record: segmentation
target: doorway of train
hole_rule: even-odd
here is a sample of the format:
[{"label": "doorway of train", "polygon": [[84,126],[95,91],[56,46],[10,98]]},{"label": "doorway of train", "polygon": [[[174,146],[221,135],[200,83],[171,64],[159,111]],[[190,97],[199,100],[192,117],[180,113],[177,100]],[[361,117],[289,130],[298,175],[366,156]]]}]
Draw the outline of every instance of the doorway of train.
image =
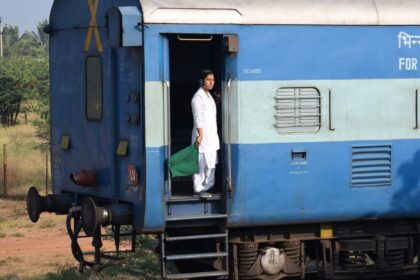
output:
[{"label": "doorway of train", "polygon": [[[170,97],[170,153],[171,155],[186,147],[191,144],[192,137],[193,121],[191,103],[192,98],[200,86],[199,80],[203,70],[208,69],[214,73],[215,79],[215,84],[211,93],[217,108],[217,120],[219,139],[222,140],[222,115],[221,108],[222,80],[224,76],[223,51],[223,35],[195,34],[170,34],[168,38],[169,57]],[[171,196],[194,196],[192,176],[171,178]],[[212,190],[213,193],[220,193],[222,189],[222,160],[221,149],[218,153],[219,162],[216,166],[215,184]]]}]

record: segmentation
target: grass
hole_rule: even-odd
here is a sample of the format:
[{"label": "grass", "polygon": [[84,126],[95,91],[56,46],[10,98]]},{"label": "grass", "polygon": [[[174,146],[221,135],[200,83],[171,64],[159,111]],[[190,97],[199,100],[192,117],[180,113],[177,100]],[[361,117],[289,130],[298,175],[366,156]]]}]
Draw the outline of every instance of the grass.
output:
[{"label": "grass", "polygon": [[15,229],[28,228],[33,227],[33,224],[27,219],[22,220],[22,219],[17,220],[15,219],[9,219],[11,220],[7,220],[1,223],[0,224],[0,230],[9,229]]},{"label": "grass", "polygon": [[81,275],[76,269],[69,267],[62,267],[64,268],[60,268],[58,273],[48,273],[44,275],[38,277],[34,277],[33,280],[44,280],[42,279],[51,280],[63,280],[84,279],[89,279],[90,275]]},{"label": "grass", "polygon": [[16,233],[12,233],[11,236],[21,238],[19,237],[24,237],[26,236],[22,233],[20,232],[14,232]]},{"label": "grass", "polygon": [[128,256],[124,263],[105,268],[99,273],[95,273],[87,267],[81,275],[77,267],[66,266],[60,267],[56,273],[49,273],[31,279],[38,280],[45,279],[49,280],[68,279],[101,279],[112,279],[129,280],[133,279],[142,280],[154,280],[160,279],[160,266],[158,256],[154,253],[154,249],[157,244],[157,240],[149,235],[139,235],[136,244],[136,253]]},{"label": "grass", "polygon": [[44,220],[40,220],[39,223],[38,222],[40,228],[45,229],[43,228],[48,228],[55,227],[56,225],[56,221],[55,221],[51,219],[42,219]]},{"label": "grass", "polygon": [[5,261],[5,265],[6,264],[10,262],[16,262],[14,263],[19,262],[23,262],[23,259],[18,257],[8,257],[3,261]]},{"label": "grass", "polygon": [[5,275],[5,276],[1,278],[4,280],[17,280],[21,279],[17,274],[13,273],[11,274]]},{"label": "grass", "polygon": [[[6,144],[8,194],[11,196],[19,197],[24,196],[31,185],[35,185],[40,189],[45,189],[46,152],[38,149],[41,142],[36,136],[36,130],[30,123],[36,116],[34,115],[29,115],[29,120],[28,125],[18,125],[11,127],[6,127],[4,126],[0,128],[0,160],[3,164],[3,156],[4,152],[3,148],[3,144]],[[0,172],[1,186],[3,186],[4,173],[3,168],[0,168]],[[3,193],[3,189],[0,187],[0,192]]]}]

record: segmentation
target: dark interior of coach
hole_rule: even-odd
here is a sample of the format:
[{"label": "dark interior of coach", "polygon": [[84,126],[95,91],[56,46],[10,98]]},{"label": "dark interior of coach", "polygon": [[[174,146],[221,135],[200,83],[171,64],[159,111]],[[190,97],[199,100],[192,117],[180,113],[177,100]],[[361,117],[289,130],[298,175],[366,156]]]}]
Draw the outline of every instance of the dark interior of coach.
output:
[{"label": "dark interior of coach", "polygon": [[[191,144],[191,139],[193,124],[191,101],[193,96],[199,88],[199,81],[202,70],[209,69],[213,71],[215,75],[215,83],[212,94],[217,106],[217,118],[219,138],[222,139],[222,132],[221,121],[222,117],[221,106],[221,96],[223,73],[223,39],[221,35],[195,34],[174,34],[168,36],[169,42],[170,76],[170,115],[171,121],[170,125],[171,133],[171,155]],[[179,177],[171,179],[171,195],[193,195],[193,185],[191,176]],[[221,192],[221,187],[222,169],[221,152],[219,150],[219,163],[216,168],[216,180],[213,188],[213,192]]]}]

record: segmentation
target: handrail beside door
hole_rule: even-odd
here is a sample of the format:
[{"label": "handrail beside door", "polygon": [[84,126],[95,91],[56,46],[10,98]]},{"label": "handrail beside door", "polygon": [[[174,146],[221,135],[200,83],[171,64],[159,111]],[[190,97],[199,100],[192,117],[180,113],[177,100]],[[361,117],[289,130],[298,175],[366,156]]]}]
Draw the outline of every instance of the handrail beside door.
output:
[{"label": "handrail beside door", "polygon": [[[170,100],[170,85],[168,81],[164,80],[162,80],[163,94],[163,103],[164,119],[166,119],[166,127],[164,127],[164,132],[167,144],[166,154],[166,158],[168,161],[171,155],[171,128],[170,123],[171,119]],[[168,167],[167,169],[167,173],[168,183],[166,186],[165,193],[170,193],[171,191],[171,187],[170,172]],[[165,109],[165,103],[167,108]]]},{"label": "handrail beside door", "polygon": [[231,198],[233,196],[232,175],[231,164],[232,166],[231,151],[231,130],[230,126],[231,122],[231,87],[232,79],[230,76],[227,83],[227,94],[228,94],[227,98],[228,108],[227,125],[227,129],[226,134],[227,132],[227,137],[226,137],[228,141],[227,146],[228,166],[227,187],[227,191],[230,195]]}]

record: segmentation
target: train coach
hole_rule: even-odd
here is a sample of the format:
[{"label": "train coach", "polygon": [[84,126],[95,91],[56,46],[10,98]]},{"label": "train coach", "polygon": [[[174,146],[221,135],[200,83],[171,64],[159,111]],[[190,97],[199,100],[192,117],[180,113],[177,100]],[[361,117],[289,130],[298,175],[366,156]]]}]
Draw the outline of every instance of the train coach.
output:
[{"label": "train coach", "polygon": [[[244,1],[142,0],[54,0],[49,23],[45,28],[50,38],[51,117],[51,147],[53,195],[40,196],[35,186],[29,189],[27,200],[29,217],[35,223],[45,211],[67,215],[67,225],[73,254],[83,268],[87,266],[99,270],[108,258],[115,259],[121,254],[120,243],[122,236],[131,236],[134,244],[137,233],[152,233],[158,235],[162,279],[216,278],[243,279],[323,278],[336,279],[391,277],[419,274],[420,230],[420,140],[418,95],[420,86],[420,1],[410,0]],[[216,174],[216,194],[206,200],[194,195],[191,178],[171,178],[166,161],[174,153],[190,144],[193,123],[190,102],[199,85],[198,80],[203,69],[213,69],[216,78],[215,91],[221,95],[218,111],[218,130],[222,140]],[[116,247],[115,253],[101,251],[104,227],[111,228]],[[94,257],[91,261],[79,247],[78,240],[84,236],[93,237]],[[177,271],[167,268],[169,263],[175,264]]]}]

